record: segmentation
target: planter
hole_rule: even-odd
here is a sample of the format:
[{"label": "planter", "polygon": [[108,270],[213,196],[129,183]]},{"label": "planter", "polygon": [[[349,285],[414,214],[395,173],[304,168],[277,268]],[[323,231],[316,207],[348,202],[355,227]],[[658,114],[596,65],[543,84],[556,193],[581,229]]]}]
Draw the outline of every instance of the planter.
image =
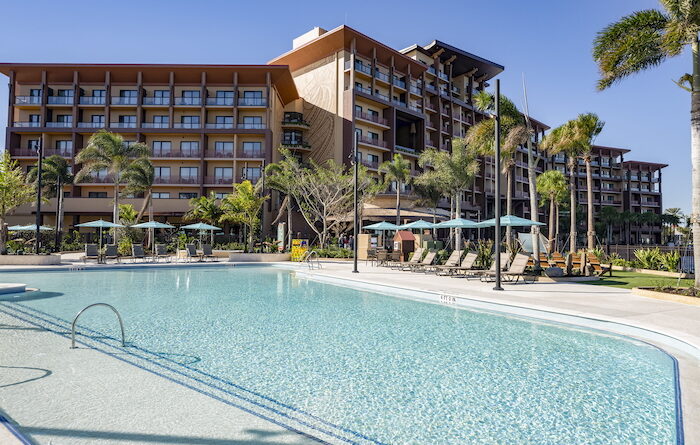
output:
[{"label": "planter", "polygon": [[24,254],[22,255],[0,255],[0,265],[61,265],[61,256],[53,254],[49,255],[42,255]]},{"label": "planter", "polygon": [[632,289],[634,294],[641,296],[662,300],[675,302],[685,304],[700,306],[700,297],[693,297],[664,292],[657,291],[652,288],[645,287],[639,288],[636,287]]},{"label": "planter", "polygon": [[678,278],[686,278],[694,278],[693,274],[673,272],[664,271],[647,269],[632,268],[621,266],[617,266],[613,265],[612,268],[613,271],[623,271],[641,273],[659,276],[665,277]]},{"label": "planter", "polygon": [[228,257],[228,262],[283,262],[291,260],[291,253],[230,253]]}]

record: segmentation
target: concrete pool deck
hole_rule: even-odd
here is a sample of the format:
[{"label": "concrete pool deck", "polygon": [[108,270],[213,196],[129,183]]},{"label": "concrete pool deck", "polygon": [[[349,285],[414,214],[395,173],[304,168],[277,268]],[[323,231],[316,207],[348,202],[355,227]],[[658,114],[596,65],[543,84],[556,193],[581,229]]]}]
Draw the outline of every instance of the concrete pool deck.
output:
[{"label": "concrete pool deck", "polygon": [[[0,331],[4,333],[0,348],[0,416],[4,415],[35,443],[107,444],[148,443],[226,444],[313,443],[313,440],[211,396],[124,361],[119,349],[100,350],[84,347],[71,352],[65,330],[47,328],[6,313],[0,313]],[[639,297],[624,289],[573,283],[506,284],[503,292],[492,291],[492,283],[399,271],[359,264],[360,274],[351,274],[352,262],[326,262],[320,270],[298,269],[300,277],[341,280],[347,284],[357,280],[371,284],[446,294],[480,301],[548,311],[626,324],[664,333],[696,346],[700,345],[700,307]],[[683,351],[661,346],[676,357],[679,363],[686,444],[700,443],[700,425],[692,420],[700,417],[700,362]],[[0,443],[3,439],[8,432],[0,426]],[[68,264],[59,268],[68,269],[75,266]],[[90,264],[89,269],[105,266]],[[108,267],[132,267],[108,264]]]}]

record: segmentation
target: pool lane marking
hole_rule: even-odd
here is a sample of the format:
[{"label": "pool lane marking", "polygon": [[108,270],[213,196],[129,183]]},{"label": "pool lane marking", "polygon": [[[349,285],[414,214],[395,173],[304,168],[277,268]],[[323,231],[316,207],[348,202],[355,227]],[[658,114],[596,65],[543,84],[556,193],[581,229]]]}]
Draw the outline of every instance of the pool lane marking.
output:
[{"label": "pool lane marking", "polygon": [[[240,394],[235,393],[192,376],[145,357],[140,356],[129,351],[124,351],[132,356],[169,371],[195,381],[210,388],[217,390],[244,401],[270,411],[282,417],[286,417],[307,427],[342,441],[350,443],[358,443],[352,440],[326,430],[271,407],[247,398]],[[75,340],[87,347],[92,348],[130,364],[219,400],[237,407],[257,416],[264,418],[301,434],[323,442],[323,440],[299,431],[294,428],[272,420],[263,415],[245,408],[214,395],[203,391],[184,383],[121,357],[80,340]],[[212,379],[216,380],[275,403],[290,410],[309,417],[336,428],[378,445],[385,445],[384,443],[372,438],[341,426],[337,426],[325,420],[296,408],[282,403],[217,377],[211,375]],[[207,374],[198,370],[190,368],[137,346],[133,345],[128,347],[137,349],[163,360],[207,376]],[[68,337],[67,333],[59,332],[0,309],[4,313],[48,330],[63,337]],[[47,323],[63,329],[68,329],[61,325],[34,314],[28,313],[16,308],[10,308],[30,317],[34,317]],[[58,317],[48,314],[36,309],[27,307],[18,303],[12,303],[15,305],[64,321]],[[113,340],[115,339],[101,332],[82,326],[80,328]],[[89,338],[94,342],[101,343],[111,348],[117,348],[101,339]],[[8,308],[5,302],[1,305]],[[84,337],[90,338],[82,334],[78,334]]]}]

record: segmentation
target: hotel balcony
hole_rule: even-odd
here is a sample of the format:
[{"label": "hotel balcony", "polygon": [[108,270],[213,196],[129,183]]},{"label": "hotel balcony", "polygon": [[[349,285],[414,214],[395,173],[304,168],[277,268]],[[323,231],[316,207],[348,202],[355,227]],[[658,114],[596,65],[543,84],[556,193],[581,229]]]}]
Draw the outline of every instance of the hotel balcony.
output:
[{"label": "hotel balcony", "polygon": [[233,129],[234,127],[234,123],[206,123],[204,128],[211,129]]},{"label": "hotel balcony", "polygon": [[303,119],[303,114],[294,112],[286,112],[281,124],[284,127],[288,127],[295,128],[299,127],[304,129],[310,127],[309,123]]},{"label": "hotel balcony", "polygon": [[422,94],[422,89],[416,86],[412,85],[411,85],[409,90],[411,94],[418,95],[416,96],[421,96]]},{"label": "hotel balcony", "polygon": [[197,185],[201,183],[201,176],[187,176],[183,177],[170,175],[168,176],[159,176],[154,179],[154,184],[164,185],[168,184],[177,185],[190,184]]},{"label": "hotel balcony", "polygon": [[208,176],[206,176],[204,182],[204,184],[209,185],[224,185],[231,186],[234,182],[233,177]]},{"label": "hotel balcony", "polygon": [[144,106],[169,106],[170,104],[170,98],[168,97],[143,97],[143,101],[142,102]]},{"label": "hotel balcony", "polygon": [[16,96],[15,99],[15,105],[40,105],[42,101],[42,100],[41,96]]},{"label": "hotel balcony", "polygon": [[240,97],[238,100],[238,106],[253,107],[267,107],[267,100],[264,98],[252,98]]},{"label": "hotel balcony", "polygon": [[402,89],[406,89],[406,83],[404,80],[396,79],[392,79],[392,83],[393,85]]},{"label": "hotel balcony", "polygon": [[134,122],[110,122],[110,125],[109,123],[110,128],[117,128],[121,129],[130,128],[137,128],[137,124]]},{"label": "hotel balcony", "polygon": [[168,159],[176,158],[197,159],[201,157],[201,152],[196,150],[184,151],[161,150],[157,150],[152,153],[151,158],[157,159],[161,158]]},{"label": "hotel balcony", "polygon": [[232,97],[211,97],[206,99],[206,105],[209,106],[233,106],[235,102],[234,98]]},{"label": "hotel balcony", "polygon": [[395,151],[399,152],[403,154],[407,154],[413,156],[418,156],[416,149],[396,144],[395,145]]},{"label": "hotel balcony", "polygon": [[373,170],[377,170],[379,166],[379,163],[375,161],[363,160],[362,159],[361,164],[364,166],[368,168]]},{"label": "hotel balcony", "polygon": [[365,112],[355,111],[355,117],[362,120],[377,124],[384,127],[389,128],[389,121],[386,119],[377,115],[370,114]]},{"label": "hotel balcony", "polygon": [[72,128],[73,124],[72,122],[46,122],[46,124],[45,124],[47,128]]},{"label": "hotel balcony", "polygon": [[174,123],[172,128],[179,129],[201,129],[202,125],[199,123],[184,123],[180,122],[178,123]]},{"label": "hotel balcony", "polygon": [[238,123],[237,128],[240,129],[264,129],[266,128],[266,124],[264,123]]},{"label": "hotel balcony", "polygon": [[138,100],[137,97],[128,97],[114,96],[112,97],[111,98],[111,105],[118,106],[133,106],[137,105]]},{"label": "hotel balcony", "polygon": [[[361,73],[363,73],[369,76],[373,76],[372,75],[371,67],[366,65],[362,62],[356,61],[355,64],[355,70]],[[349,68],[349,63],[348,66]]]},{"label": "hotel balcony", "polygon": [[358,139],[358,143],[380,148],[387,150],[387,143],[388,142],[377,139],[364,136],[359,136]]},{"label": "hotel balcony", "polygon": [[79,104],[82,105],[105,105],[106,103],[106,99],[105,97],[97,96],[82,96],[80,97],[79,98]]},{"label": "hotel balcony", "polygon": [[[22,157],[37,158],[37,150],[28,148],[10,148],[10,154],[14,157]],[[50,148],[46,149],[46,147],[43,151],[43,156],[46,157],[54,155],[58,155],[69,158],[73,158],[73,151],[66,149]]]},{"label": "hotel balcony", "polygon": [[197,97],[176,97],[175,100],[174,105],[179,106],[201,106],[202,102],[201,98]]},{"label": "hotel balcony", "polygon": [[283,139],[281,143],[282,146],[286,148],[293,149],[307,149],[305,150],[311,149],[311,145],[304,141],[299,139]]},{"label": "hotel balcony", "polygon": [[170,124],[169,123],[159,122],[160,123],[152,122],[144,122],[141,127],[145,129],[170,128]]},{"label": "hotel balcony", "polygon": [[41,123],[39,122],[19,122],[15,121],[13,124],[14,127],[23,128],[36,128],[41,127]]},{"label": "hotel balcony", "polygon": [[78,128],[95,128],[99,129],[100,128],[105,128],[105,123],[103,122],[78,122]]},{"label": "hotel balcony", "polygon": [[248,159],[264,159],[265,157],[264,152],[262,151],[241,151],[243,152],[238,152],[236,156],[237,158]]},{"label": "hotel balcony", "polygon": [[73,96],[49,96],[47,99],[47,104],[52,105],[71,105],[74,103]]}]

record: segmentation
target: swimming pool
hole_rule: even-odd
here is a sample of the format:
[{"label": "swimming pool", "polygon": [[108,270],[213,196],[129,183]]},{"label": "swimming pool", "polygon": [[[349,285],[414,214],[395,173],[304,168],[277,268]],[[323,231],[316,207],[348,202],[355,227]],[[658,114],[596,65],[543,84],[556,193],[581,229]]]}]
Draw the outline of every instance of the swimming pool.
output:
[{"label": "swimming pool", "polygon": [[[86,305],[99,301],[113,304],[125,319],[130,362],[288,427],[332,443],[628,443],[673,444],[678,442],[674,359],[653,346],[622,337],[532,320],[415,301],[295,278],[290,271],[266,267],[201,267],[3,274],[3,281],[17,281],[41,288],[43,292],[0,298],[0,310],[64,333],[75,314]],[[80,325],[89,336],[77,339],[108,352],[115,349],[118,332],[113,313],[97,308],[81,316]]]}]

